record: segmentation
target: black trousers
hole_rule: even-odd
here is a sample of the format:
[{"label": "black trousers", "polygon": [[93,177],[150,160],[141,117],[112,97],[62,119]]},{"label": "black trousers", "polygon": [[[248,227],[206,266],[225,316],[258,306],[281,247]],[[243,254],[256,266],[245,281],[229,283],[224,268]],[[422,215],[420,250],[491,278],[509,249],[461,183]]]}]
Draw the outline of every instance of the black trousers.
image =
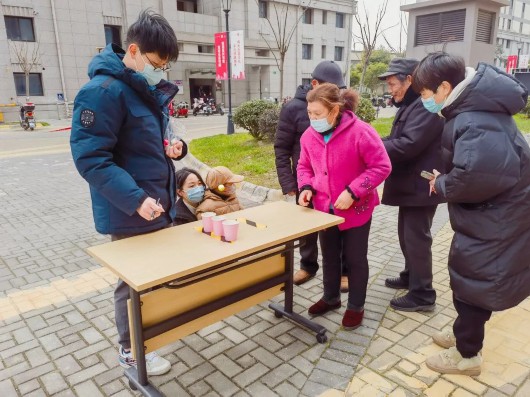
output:
[{"label": "black trousers", "polygon": [[323,300],[327,303],[334,303],[340,300],[340,281],[342,273],[342,262],[346,264],[349,285],[348,300],[348,309],[360,311],[364,308],[369,272],[367,255],[368,249],[368,240],[371,223],[371,218],[367,223],[359,227],[356,227],[341,231],[337,226],[332,227],[319,232],[323,261],[323,273],[324,293]]},{"label": "black trousers", "polygon": [[432,243],[431,228],[437,205],[433,206],[407,207],[399,207],[398,224],[398,235],[401,249],[405,259],[405,269],[400,273],[400,277],[409,284],[409,294],[417,304],[434,304],[436,299],[436,293],[432,286],[432,253],[431,249]]},{"label": "black trousers", "polygon": [[492,311],[468,304],[458,300],[453,296],[453,302],[458,315],[453,326],[453,331],[456,338],[456,345],[457,349],[464,358],[470,358],[475,356],[482,350],[485,331],[485,324],[491,317]]}]

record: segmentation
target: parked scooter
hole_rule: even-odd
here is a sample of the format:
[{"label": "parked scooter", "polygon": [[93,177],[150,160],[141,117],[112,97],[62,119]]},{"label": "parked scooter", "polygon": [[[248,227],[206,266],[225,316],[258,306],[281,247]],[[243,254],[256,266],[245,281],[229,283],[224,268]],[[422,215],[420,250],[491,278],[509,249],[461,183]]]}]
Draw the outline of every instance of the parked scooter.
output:
[{"label": "parked scooter", "polygon": [[32,132],[36,126],[36,122],[34,114],[35,104],[30,102],[27,102],[20,106],[20,126],[25,130],[30,129]]},{"label": "parked scooter", "polygon": [[203,98],[198,99],[194,97],[193,111],[193,115],[196,116],[200,114],[206,115],[208,116],[212,114],[212,109],[210,105],[208,103],[204,102]]},{"label": "parked scooter", "polygon": [[211,109],[213,114],[218,113],[221,115],[224,115],[224,111],[222,107],[223,104],[216,104],[215,100],[213,98],[209,98],[207,102]]}]

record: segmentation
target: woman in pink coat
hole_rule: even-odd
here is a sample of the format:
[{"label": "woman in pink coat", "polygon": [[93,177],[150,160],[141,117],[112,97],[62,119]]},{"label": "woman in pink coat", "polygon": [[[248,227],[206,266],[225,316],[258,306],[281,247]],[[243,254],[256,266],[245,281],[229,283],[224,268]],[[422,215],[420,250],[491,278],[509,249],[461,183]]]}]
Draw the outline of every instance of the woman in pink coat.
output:
[{"label": "woman in pink coat", "polygon": [[353,90],[345,90],[341,94],[337,86],[325,83],[313,88],[307,95],[309,117],[311,125],[303,134],[301,140],[301,154],[297,169],[300,193],[299,204],[307,207],[312,200],[315,209],[345,218],[345,222],[337,226],[321,231],[319,237],[321,245],[323,260],[324,296],[307,311],[313,316],[320,315],[340,307],[341,250],[348,269],[349,287],[348,304],[342,322],[343,328],[354,329],[360,326],[363,318],[369,272],[367,256],[369,234],[373,209],[380,203],[376,187],[386,179],[391,170],[391,163],[380,138],[373,127],[357,118],[353,112],[358,102],[358,96]]}]

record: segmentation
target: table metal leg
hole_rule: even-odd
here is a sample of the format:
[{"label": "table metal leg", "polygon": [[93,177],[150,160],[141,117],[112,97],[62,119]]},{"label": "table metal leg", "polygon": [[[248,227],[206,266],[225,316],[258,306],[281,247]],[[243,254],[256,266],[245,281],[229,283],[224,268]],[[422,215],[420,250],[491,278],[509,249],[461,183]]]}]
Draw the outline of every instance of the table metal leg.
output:
[{"label": "table metal leg", "polygon": [[132,324],[134,328],[134,339],[132,342],[135,347],[137,368],[132,367],[125,370],[125,374],[129,381],[129,385],[131,389],[140,391],[144,396],[155,397],[161,397],[163,396],[153,385],[148,382],[145,357],[144,342],[140,295],[134,288],[130,288],[130,295],[132,306]]},{"label": "table metal leg", "polygon": [[278,304],[274,303],[269,304],[269,308],[273,310],[276,317],[280,318],[285,317],[292,321],[309,329],[316,333],[316,340],[320,343],[325,343],[327,339],[326,333],[327,329],[323,326],[312,321],[298,314],[293,312],[293,301],[294,289],[293,284],[294,262],[294,242],[287,243],[287,247],[290,248],[285,254],[286,268],[286,272],[288,272],[288,279],[285,284],[285,303],[283,307]]}]

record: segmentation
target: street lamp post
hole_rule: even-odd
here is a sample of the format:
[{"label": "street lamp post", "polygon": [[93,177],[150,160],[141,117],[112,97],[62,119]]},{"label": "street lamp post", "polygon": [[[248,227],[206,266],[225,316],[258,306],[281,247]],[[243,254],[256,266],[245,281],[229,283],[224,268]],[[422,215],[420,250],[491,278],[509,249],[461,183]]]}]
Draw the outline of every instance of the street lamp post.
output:
[{"label": "street lamp post", "polygon": [[226,27],[227,43],[227,47],[228,58],[227,56],[228,70],[228,113],[227,117],[228,119],[227,130],[227,134],[234,134],[234,127],[232,119],[232,114],[231,91],[231,57],[230,42],[229,19],[229,13],[231,9],[231,4],[232,0],[222,0],[222,4],[223,10],[225,14]]},{"label": "street lamp post", "polygon": [[521,67],[520,66],[520,55],[523,45],[523,43],[520,39],[517,43],[517,47],[518,51],[517,56],[517,68]]}]

